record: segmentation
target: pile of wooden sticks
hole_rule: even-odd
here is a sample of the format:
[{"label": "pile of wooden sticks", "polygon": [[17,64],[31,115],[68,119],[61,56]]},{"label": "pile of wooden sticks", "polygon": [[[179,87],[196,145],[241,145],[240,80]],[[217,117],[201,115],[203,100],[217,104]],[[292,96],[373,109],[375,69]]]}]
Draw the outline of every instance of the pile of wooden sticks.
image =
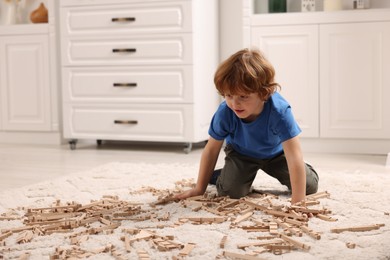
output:
[{"label": "pile of wooden sticks", "polygon": [[[184,224],[203,225],[229,223],[231,229],[241,229],[247,232],[261,232],[262,236],[257,236],[253,242],[237,244],[237,252],[225,251],[225,246],[229,238],[229,234],[225,234],[219,243],[222,253],[216,257],[224,258],[259,259],[259,254],[266,252],[281,254],[296,250],[310,251],[311,245],[299,241],[303,234],[310,236],[314,241],[321,239],[321,233],[309,228],[309,220],[313,217],[326,221],[338,221],[331,215],[331,211],[320,205],[320,199],[329,198],[330,194],[326,191],[307,196],[305,201],[295,205],[283,204],[276,195],[255,193],[241,199],[231,199],[227,197],[219,197],[209,193],[177,202],[173,196],[181,189],[176,189],[172,191],[149,188],[139,192],[151,192],[159,198],[153,203],[149,204],[137,203],[121,200],[116,196],[104,196],[100,200],[94,201],[84,205],[74,202],[63,203],[59,200],[49,207],[43,208],[29,208],[24,210],[24,215],[18,217],[23,221],[23,225],[16,228],[2,229],[0,235],[0,260],[6,253],[17,249],[7,246],[6,240],[13,235],[17,244],[30,243],[36,236],[45,236],[55,233],[62,233],[72,246],[67,248],[58,246],[51,255],[51,259],[83,258],[103,253],[109,254],[117,259],[126,259],[126,254],[134,250],[137,254],[139,259],[151,259],[146,249],[135,249],[134,244],[138,241],[148,241],[152,249],[159,251],[168,251],[177,252],[173,259],[180,259],[191,254],[192,249],[196,248],[195,243],[176,241],[174,236],[161,236],[156,230],[166,227],[177,227]],[[156,224],[151,227],[122,228],[122,234],[123,248],[115,247],[111,244],[92,250],[83,249],[82,245],[91,235],[104,234],[108,235],[119,229],[124,221],[140,222],[149,221]],[[162,210],[167,203],[177,203],[178,207],[184,207],[197,214],[186,216],[174,216]],[[329,231],[337,233],[346,231],[355,232],[367,231],[381,228],[385,224],[374,224],[372,225],[334,228]],[[11,221],[19,218],[13,213],[3,213],[0,217],[0,221]],[[28,259],[30,252],[22,252],[19,259]],[[199,217],[199,211],[207,212],[208,217]],[[346,243],[347,248],[355,248],[355,243]]]}]

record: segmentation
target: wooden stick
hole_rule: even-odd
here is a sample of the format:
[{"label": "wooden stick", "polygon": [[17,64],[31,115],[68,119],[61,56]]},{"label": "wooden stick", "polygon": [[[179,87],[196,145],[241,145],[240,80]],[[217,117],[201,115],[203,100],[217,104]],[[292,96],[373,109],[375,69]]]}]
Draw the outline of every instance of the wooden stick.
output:
[{"label": "wooden stick", "polygon": [[184,247],[179,253],[180,256],[188,256],[195,246],[195,244],[193,243],[189,243],[184,246]]},{"label": "wooden stick", "polygon": [[279,237],[283,239],[283,240],[292,244],[296,247],[302,249],[306,251],[310,250],[310,246],[309,246],[305,244],[290,238],[283,234],[279,234]]},{"label": "wooden stick", "polygon": [[303,216],[293,214],[280,211],[274,210],[268,210],[268,208],[265,212],[268,214],[272,215],[276,217],[280,217],[285,218],[283,217],[295,219],[303,221],[307,221],[308,218]]},{"label": "wooden stick", "polygon": [[320,214],[316,214],[316,217],[323,220],[333,222],[337,221],[339,219],[333,218],[331,217],[326,215]]},{"label": "wooden stick", "polygon": [[253,211],[249,212],[245,213],[247,214],[241,215],[238,217],[236,219],[233,223],[233,224],[237,224],[248,219],[249,218],[253,215]]},{"label": "wooden stick", "polygon": [[149,255],[145,250],[137,250],[137,254],[140,260],[150,260],[150,256]]},{"label": "wooden stick", "polygon": [[331,229],[331,232],[336,233],[340,233],[345,231],[356,232],[361,232],[375,230],[379,229],[381,227],[385,226],[385,224],[373,224],[375,225],[370,225],[358,226],[342,228],[335,228]]},{"label": "wooden stick", "polygon": [[9,232],[6,232],[0,235],[0,241],[4,240],[5,239],[13,234],[12,231],[7,231]]},{"label": "wooden stick", "polygon": [[220,244],[220,248],[224,248],[227,240],[227,235],[224,235],[222,239],[221,240],[219,246]]},{"label": "wooden stick", "polygon": [[318,240],[322,239],[321,238],[321,235],[317,232],[315,232],[311,229],[306,226],[302,225],[301,227],[300,225],[300,229],[304,232],[308,234],[310,236]]},{"label": "wooden stick", "polygon": [[229,257],[235,259],[252,260],[263,260],[265,259],[254,256],[243,254],[242,254],[231,252],[224,251],[223,254],[224,256]]},{"label": "wooden stick", "polygon": [[124,240],[126,252],[131,252],[131,246],[130,239],[126,234],[124,237]]},{"label": "wooden stick", "polygon": [[324,192],[318,192],[314,194],[307,195],[306,198],[307,199],[309,200],[312,199],[316,200],[320,198],[329,198],[330,196],[330,194],[326,191],[322,191]]},{"label": "wooden stick", "polygon": [[237,248],[241,249],[245,249],[246,247],[255,246],[263,246],[273,244],[279,244],[285,242],[282,239],[276,238],[275,239],[271,239],[263,241],[259,241],[251,243],[238,244],[237,247]]}]

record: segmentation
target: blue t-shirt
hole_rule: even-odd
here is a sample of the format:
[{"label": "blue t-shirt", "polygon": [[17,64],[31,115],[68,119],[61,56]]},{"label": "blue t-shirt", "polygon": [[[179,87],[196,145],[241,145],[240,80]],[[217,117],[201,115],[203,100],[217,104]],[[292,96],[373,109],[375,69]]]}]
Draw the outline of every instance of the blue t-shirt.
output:
[{"label": "blue t-shirt", "polygon": [[226,140],[226,143],[231,145],[236,152],[250,157],[262,159],[272,158],[282,153],[282,142],[297,136],[301,131],[292,114],[290,104],[278,93],[274,93],[265,103],[262,111],[255,121],[251,122],[244,122],[228,107],[225,101],[220,104],[212,119],[209,130],[209,135],[217,140]]}]

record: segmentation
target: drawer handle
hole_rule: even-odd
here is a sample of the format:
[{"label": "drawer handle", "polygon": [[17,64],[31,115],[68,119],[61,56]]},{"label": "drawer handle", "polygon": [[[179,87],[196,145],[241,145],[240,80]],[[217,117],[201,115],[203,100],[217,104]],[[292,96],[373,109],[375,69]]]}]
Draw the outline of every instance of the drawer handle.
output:
[{"label": "drawer handle", "polygon": [[116,18],[112,18],[112,22],[134,22],[136,20],[135,17],[120,17]]},{"label": "drawer handle", "polygon": [[137,83],[113,83],[113,86],[116,87],[136,87],[137,85]]},{"label": "drawer handle", "polygon": [[112,50],[112,52],[117,53],[132,53],[136,52],[136,49],[134,48],[128,48],[120,49],[116,48]]},{"label": "drawer handle", "polygon": [[138,124],[138,121],[136,120],[114,120],[114,124],[120,124],[133,125]]}]

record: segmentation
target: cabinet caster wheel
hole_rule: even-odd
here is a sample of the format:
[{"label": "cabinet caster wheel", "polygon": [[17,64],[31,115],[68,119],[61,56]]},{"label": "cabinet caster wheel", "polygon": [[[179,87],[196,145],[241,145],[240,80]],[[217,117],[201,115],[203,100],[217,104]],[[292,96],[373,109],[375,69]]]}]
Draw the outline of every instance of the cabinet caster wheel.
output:
[{"label": "cabinet caster wheel", "polygon": [[70,139],[69,144],[71,150],[75,150],[76,148],[77,140],[71,140]]},{"label": "cabinet caster wheel", "polygon": [[186,143],[185,146],[185,148],[183,149],[186,154],[190,153],[192,149],[192,143]]}]

